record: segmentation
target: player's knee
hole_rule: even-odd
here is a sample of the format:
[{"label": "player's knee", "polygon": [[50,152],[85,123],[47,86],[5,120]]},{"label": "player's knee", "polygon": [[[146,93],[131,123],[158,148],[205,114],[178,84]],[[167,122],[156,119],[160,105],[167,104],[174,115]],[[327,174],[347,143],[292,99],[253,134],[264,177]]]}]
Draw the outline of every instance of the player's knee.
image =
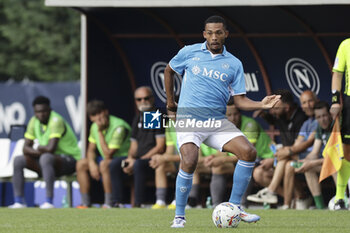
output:
[{"label": "player's knee", "polygon": [[15,158],[13,164],[13,165],[15,169],[18,168],[24,168],[26,163],[25,161],[25,157],[23,156],[18,156],[16,157]]},{"label": "player's knee", "polygon": [[254,169],[253,174],[253,178],[256,183],[262,186],[264,186],[265,185],[266,173],[263,169]]},{"label": "player's knee", "polygon": [[107,160],[102,160],[99,165],[100,171],[103,172],[107,170],[108,168],[109,170],[109,164],[105,161]]},{"label": "player's knee", "polygon": [[161,174],[165,173],[165,164],[160,164],[155,170],[156,174]]},{"label": "player's knee", "polygon": [[312,171],[308,170],[310,171],[305,171],[304,174],[306,178],[307,179],[315,181],[318,183],[318,173],[316,171]]},{"label": "player's knee", "polygon": [[259,182],[263,175],[261,167],[256,167],[253,171],[253,179],[257,182]]},{"label": "player's knee", "polygon": [[49,153],[45,153],[41,155],[39,161],[40,166],[42,167],[48,165],[53,165],[54,161],[54,155],[53,155]]},{"label": "player's knee", "polygon": [[244,151],[241,156],[241,160],[248,161],[252,162],[256,160],[257,153],[255,148],[251,146],[244,148]]},{"label": "player's knee", "polygon": [[291,166],[291,161],[288,161],[285,166],[285,171],[286,175],[291,176],[289,175],[294,175],[295,171],[294,172],[294,168],[295,167]]},{"label": "player's knee", "polygon": [[140,172],[145,170],[145,166],[142,160],[140,159],[136,159],[138,160],[135,160],[133,167],[134,173],[138,173],[140,170]]},{"label": "player's knee", "polygon": [[86,170],[87,170],[87,161],[86,159],[82,159],[82,160],[77,161],[76,166],[76,171],[78,172],[82,172]]},{"label": "player's knee", "polygon": [[117,171],[122,169],[121,166],[122,159],[123,160],[125,159],[121,157],[116,157],[118,158],[113,159],[109,165],[110,172],[113,173],[117,172]]},{"label": "player's knee", "polygon": [[195,170],[197,166],[197,159],[184,159],[181,161],[182,169],[187,171],[189,171],[187,172],[193,173]]}]

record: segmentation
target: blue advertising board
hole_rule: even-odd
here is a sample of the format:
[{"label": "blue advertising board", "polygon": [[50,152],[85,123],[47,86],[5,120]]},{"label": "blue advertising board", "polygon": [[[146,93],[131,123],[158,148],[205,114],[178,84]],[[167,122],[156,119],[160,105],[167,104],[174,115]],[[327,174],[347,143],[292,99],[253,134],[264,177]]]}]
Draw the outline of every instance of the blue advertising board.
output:
[{"label": "blue advertising board", "polygon": [[78,138],[80,137],[81,126],[81,116],[82,102],[80,98],[80,82],[49,83],[33,82],[22,82],[20,83],[10,82],[0,83],[0,138],[8,137],[11,125],[20,125],[27,124],[30,119],[34,114],[32,106],[32,102],[36,96],[42,95],[48,97],[51,102],[51,108],[63,116],[71,126]]}]

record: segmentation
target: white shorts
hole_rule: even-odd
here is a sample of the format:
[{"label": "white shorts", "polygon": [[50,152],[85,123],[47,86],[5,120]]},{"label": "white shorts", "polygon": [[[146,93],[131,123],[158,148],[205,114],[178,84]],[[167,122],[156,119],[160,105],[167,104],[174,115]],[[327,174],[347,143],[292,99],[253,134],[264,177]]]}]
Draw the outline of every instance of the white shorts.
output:
[{"label": "white shorts", "polygon": [[197,131],[191,131],[177,130],[177,143],[179,150],[183,144],[188,143],[193,143],[197,146],[200,147],[201,144],[204,143],[210,147],[222,151],[224,145],[232,139],[239,136],[245,136],[234,124],[226,119],[221,120],[221,127]]}]

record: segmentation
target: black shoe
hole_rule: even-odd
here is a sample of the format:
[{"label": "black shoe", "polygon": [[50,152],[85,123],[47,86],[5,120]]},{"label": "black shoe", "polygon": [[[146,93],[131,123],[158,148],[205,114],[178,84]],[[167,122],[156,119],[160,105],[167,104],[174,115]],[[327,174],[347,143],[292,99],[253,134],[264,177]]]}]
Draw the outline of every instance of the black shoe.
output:
[{"label": "black shoe", "polygon": [[197,206],[197,199],[193,197],[189,197],[188,200],[188,205],[192,207],[193,208]]},{"label": "black shoe", "polygon": [[346,206],[345,208],[345,203],[343,199],[339,199],[335,204],[334,206],[334,210],[347,210]]}]

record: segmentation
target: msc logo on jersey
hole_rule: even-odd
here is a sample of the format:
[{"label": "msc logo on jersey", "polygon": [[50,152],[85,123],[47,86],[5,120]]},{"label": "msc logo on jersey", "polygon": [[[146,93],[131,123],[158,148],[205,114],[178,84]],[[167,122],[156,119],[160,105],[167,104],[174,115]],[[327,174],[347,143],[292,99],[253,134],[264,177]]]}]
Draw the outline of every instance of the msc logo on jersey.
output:
[{"label": "msc logo on jersey", "polygon": [[[215,79],[218,79],[224,82],[225,82],[228,77],[228,74],[215,70],[211,69],[209,70],[205,67],[204,66],[202,70],[198,65],[194,65],[191,70],[194,75],[195,75],[201,74],[203,76]],[[226,67],[228,70],[229,66],[230,65],[226,64],[227,65]]]},{"label": "msc logo on jersey", "polygon": [[295,95],[299,97],[302,92],[306,90],[310,90],[317,94],[319,93],[320,87],[320,82],[319,77],[317,73],[311,64],[302,59],[298,58],[292,58],[287,61],[285,68],[285,72],[288,84]]},{"label": "msc logo on jersey", "polygon": [[228,77],[228,74],[220,72],[221,71],[213,70],[214,69],[208,70],[207,70],[204,66],[202,75],[210,78],[219,79],[224,82],[225,82]]},{"label": "msc logo on jersey", "polygon": [[161,114],[158,109],[155,113],[155,111],[149,112],[144,112],[143,115],[143,128],[146,129],[160,129],[161,127]]},{"label": "msc logo on jersey", "polygon": [[[164,103],[166,102],[166,96],[164,80],[164,71],[167,64],[166,62],[157,62],[155,63],[154,63],[151,69],[151,82],[154,90],[159,99]],[[175,73],[174,78],[174,89],[175,95],[179,96],[180,94],[180,89],[182,80],[181,76]]]}]

